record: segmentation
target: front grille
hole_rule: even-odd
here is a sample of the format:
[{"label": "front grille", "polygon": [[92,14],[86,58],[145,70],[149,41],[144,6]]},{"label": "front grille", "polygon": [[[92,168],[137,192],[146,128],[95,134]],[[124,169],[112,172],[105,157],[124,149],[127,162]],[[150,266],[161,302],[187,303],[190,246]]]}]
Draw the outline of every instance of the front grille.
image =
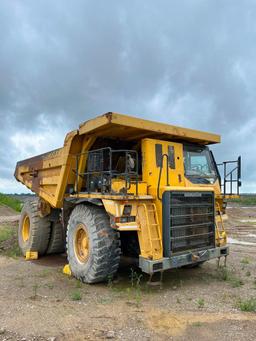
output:
[{"label": "front grille", "polygon": [[[165,239],[164,244],[167,248],[168,252],[173,254],[191,250],[214,247],[215,241],[214,192],[166,192],[163,201],[163,213],[163,238]],[[164,256],[167,256],[166,251]]]}]

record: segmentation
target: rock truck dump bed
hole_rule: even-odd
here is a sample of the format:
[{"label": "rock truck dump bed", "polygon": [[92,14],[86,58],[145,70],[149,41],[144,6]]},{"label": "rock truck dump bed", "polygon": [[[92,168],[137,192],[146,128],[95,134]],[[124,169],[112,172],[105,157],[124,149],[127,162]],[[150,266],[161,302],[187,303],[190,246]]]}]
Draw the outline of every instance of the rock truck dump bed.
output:
[{"label": "rock truck dump bed", "polygon": [[144,138],[150,138],[169,141],[178,141],[196,143],[206,145],[220,142],[220,136],[215,134],[175,126],[151,121],[115,113],[110,112],[87,121],[81,124],[78,130],[74,130],[67,134],[62,148],[21,161],[17,163],[15,171],[15,178],[26,186],[46,201],[53,207],[61,208],[64,197],[68,194],[67,189],[69,185],[74,183],[75,179],[76,155],[80,153],[84,153],[90,149],[94,140],[104,138],[119,139],[123,141],[138,141]]}]

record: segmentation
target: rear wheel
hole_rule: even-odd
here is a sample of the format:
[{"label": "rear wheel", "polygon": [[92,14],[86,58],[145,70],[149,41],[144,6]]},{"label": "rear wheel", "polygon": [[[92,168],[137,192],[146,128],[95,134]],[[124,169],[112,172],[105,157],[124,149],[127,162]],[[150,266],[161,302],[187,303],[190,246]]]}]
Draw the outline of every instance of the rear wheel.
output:
[{"label": "rear wheel", "polygon": [[50,233],[50,220],[46,217],[41,218],[39,215],[38,206],[38,199],[25,202],[21,212],[19,223],[18,236],[18,240],[19,246],[24,256],[27,251],[37,251],[39,255],[44,255],[48,246]]},{"label": "rear wheel", "polygon": [[65,250],[65,241],[64,230],[62,225],[61,222],[57,221],[53,221],[51,225],[51,233],[50,238],[49,245],[47,249],[47,254],[52,254],[63,253]]},{"label": "rear wheel", "polygon": [[67,252],[69,264],[72,272],[75,277],[87,283],[95,283],[105,281],[114,276],[118,268],[120,259],[120,247],[119,234],[111,228],[108,216],[102,208],[82,205],[78,205],[73,210],[70,217],[67,230]]}]

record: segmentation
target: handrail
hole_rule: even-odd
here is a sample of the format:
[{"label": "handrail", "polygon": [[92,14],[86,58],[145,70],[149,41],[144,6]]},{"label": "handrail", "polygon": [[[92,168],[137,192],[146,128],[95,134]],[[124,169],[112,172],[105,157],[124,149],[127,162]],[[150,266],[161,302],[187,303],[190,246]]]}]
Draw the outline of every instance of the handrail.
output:
[{"label": "handrail", "polygon": [[[223,173],[223,182],[221,182],[221,176],[220,179],[220,185],[223,190],[223,194],[225,198],[225,196],[235,195],[239,195],[239,190],[241,186],[241,156],[239,156],[237,160],[227,161],[217,164],[218,167],[223,167],[222,171]],[[230,170],[228,170],[228,166],[232,164],[235,164],[234,168]],[[227,193],[228,185],[229,183],[229,193]],[[233,185],[235,182],[235,189]]]},{"label": "handrail", "polygon": [[166,174],[167,186],[169,186],[169,156],[166,154],[162,154],[161,159],[161,164],[159,172],[158,182],[157,191],[157,197],[159,200],[163,200],[162,199],[160,196],[160,186],[161,178],[162,174],[163,164],[164,157],[166,157]]},{"label": "handrail", "polygon": [[[135,177],[136,189],[136,197],[138,194],[138,184],[139,178],[138,169],[139,165],[138,158],[138,152],[135,150],[128,150],[124,149],[114,150],[108,147],[92,150],[77,154],[74,155],[76,159],[76,168],[75,172],[76,176],[76,183],[78,183],[78,177],[86,178],[86,192],[91,193],[90,188],[90,183],[92,176],[97,176],[101,178],[97,186],[99,185],[101,193],[105,193],[104,189],[106,178],[108,181],[118,176],[123,177],[125,181],[125,193],[129,189],[131,182],[131,177]],[[113,155],[118,153],[124,155],[125,159],[124,170],[120,172],[113,168]],[[99,167],[88,168],[88,160],[90,155],[96,155],[99,154]],[[84,172],[79,172],[78,166],[80,157],[86,154],[87,156],[87,168]],[[134,155],[135,161],[135,170],[129,169],[128,164],[129,155]],[[104,164],[105,151],[107,151],[107,155],[108,159],[106,168]],[[76,185],[75,192],[79,191]],[[112,189],[110,184],[110,193],[112,193]]]}]

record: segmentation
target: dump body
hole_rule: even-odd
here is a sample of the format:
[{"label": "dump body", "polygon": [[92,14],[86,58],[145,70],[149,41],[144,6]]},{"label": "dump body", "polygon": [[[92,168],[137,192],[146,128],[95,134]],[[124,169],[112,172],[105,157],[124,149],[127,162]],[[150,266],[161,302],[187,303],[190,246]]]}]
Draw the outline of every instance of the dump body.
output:
[{"label": "dump body", "polygon": [[39,196],[49,203],[53,207],[62,208],[64,198],[67,193],[67,188],[75,183],[76,154],[87,152],[97,139],[107,138],[116,139],[124,141],[139,141],[143,138],[159,139],[169,141],[178,141],[196,143],[204,145],[218,143],[220,142],[220,135],[213,134],[150,121],[114,113],[108,113],[86,122],[80,125],[79,129],[68,133],[65,139],[63,147],[35,157],[18,162],[16,167],[15,174],[16,179],[25,185]]},{"label": "dump body", "polygon": [[79,129],[67,134],[62,148],[25,160],[18,162],[15,171],[16,178],[39,196],[42,206],[42,215],[46,215],[57,209],[62,209],[64,225],[66,229],[70,213],[76,205],[85,204],[101,206],[109,216],[111,228],[120,232],[124,251],[129,243],[137,240],[139,247],[140,267],[146,272],[151,273],[227,255],[226,238],[222,220],[224,209],[218,172],[214,158],[207,145],[220,143],[220,135],[144,120],[115,113],[108,113],[79,125]]}]

